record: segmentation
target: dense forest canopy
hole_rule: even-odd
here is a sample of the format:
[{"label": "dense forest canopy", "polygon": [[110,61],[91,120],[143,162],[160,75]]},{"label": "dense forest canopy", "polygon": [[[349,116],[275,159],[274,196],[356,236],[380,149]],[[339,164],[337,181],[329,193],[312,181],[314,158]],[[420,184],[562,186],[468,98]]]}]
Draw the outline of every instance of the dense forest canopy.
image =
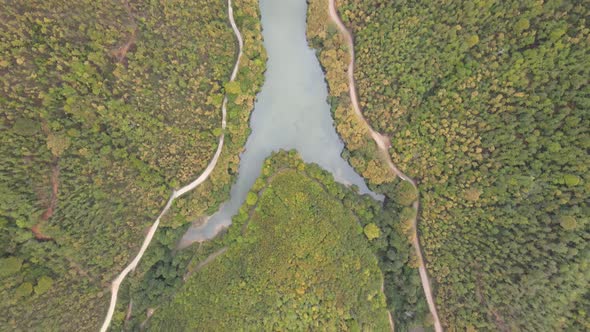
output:
[{"label": "dense forest canopy", "polygon": [[[227,197],[239,163],[238,156],[249,132],[248,120],[265,66],[257,0],[234,0],[234,16],[245,40],[244,55],[236,82],[227,83],[237,50],[225,1],[82,0],[74,4],[58,0],[13,2],[0,0],[0,267],[1,330],[96,330],[106,310],[111,281],[136,253],[146,231],[172,190],[195,178],[209,163],[221,134],[227,141],[211,179],[175,203],[130,281],[122,284],[112,330],[195,330],[388,330],[388,310],[393,314],[396,329],[429,328],[431,323],[417,271],[418,262],[411,246],[412,222],[419,215],[419,233],[443,325],[448,331],[479,330],[521,331],[590,330],[589,208],[590,48],[590,1],[338,0],[339,13],[355,37],[356,77],[362,110],[374,129],[391,138],[393,162],[418,182],[419,194],[409,183],[398,181],[377,154],[377,148],[351,109],[346,72],[349,59],[344,41],[327,15],[327,0],[310,0],[307,35],[326,73],[335,125],[347,148],[342,155],[386,201],[378,202],[334,181],[332,176],[315,164],[304,164],[295,152],[278,152],[266,161],[261,175],[227,233],[212,241],[178,252],[175,245],[189,223],[214,212]],[[222,131],[220,106],[225,94],[228,98],[228,127]],[[421,211],[411,207],[421,197]]]},{"label": "dense forest canopy", "polygon": [[[215,151],[221,130],[221,102],[238,47],[227,18],[227,4],[223,1],[82,1],[75,4],[53,1],[0,2],[0,135],[2,141],[0,167],[0,258],[2,282],[0,330],[42,328],[46,329],[95,330],[107,306],[110,281],[138,250],[146,228],[155,218],[173,188],[186,184],[203,170]],[[258,27],[257,7],[247,1],[237,1],[236,19],[246,39],[247,49],[237,81],[229,96],[226,148],[210,181],[173,207],[173,214],[163,222],[169,229],[163,232],[158,250],[148,253],[149,263],[154,263],[182,232],[182,225],[211,210],[227,197],[232,177],[237,167],[236,159],[247,134],[247,121],[255,93],[260,85],[264,63]]]},{"label": "dense forest canopy", "polygon": [[436,282],[436,300],[444,325],[451,330],[479,329],[488,330],[582,330],[590,328],[587,310],[590,304],[588,291],[589,271],[588,173],[590,140],[589,127],[590,31],[587,20],[590,9],[589,1],[422,1],[344,0],[340,7],[341,15],[354,32],[357,67],[355,74],[363,111],[377,130],[391,136],[393,161],[419,182],[423,206],[420,212],[420,232],[430,272]]},{"label": "dense forest canopy", "polygon": [[[378,148],[368,133],[368,129],[354,112],[349,95],[347,71],[350,59],[345,40],[328,15],[328,0],[313,0],[309,2],[307,24],[307,37],[311,46],[316,49],[318,58],[325,72],[330,95],[329,99],[338,133],[346,145],[343,155],[350,163],[366,180],[371,188],[385,196],[384,206],[361,207],[357,214],[362,224],[374,238],[369,242],[379,260],[379,265],[384,275],[384,291],[387,300],[388,310],[392,313],[396,331],[405,331],[430,327],[433,321],[428,309],[418,272],[419,263],[411,242],[415,235],[413,221],[417,215],[413,205],[418,197],[417,193],[408,182],[400,181],[387,165],[383,155],[378,153]],[[373,226],[377,226],[380,232],[375,232]]]},{"label": "dense forest canopy", "polygon": [[[213,199],[219,202],[227,197],[217,193],[220,187],[224,194],[229,191],[232,179],[237,173],[239,159],[237,153],[242,149],[249,132],[248,119],[252,109],[255,95],[262,83],[265,60],[265,53],[262,43],[258,4],[258,0],[233,0],[232,4],[234,11],[234,17],[244,40],[244,46],[238,75],[235,82],[225,84],[225,91],[228,98],[228,124],[225,136],[225,147],[217,166],[208,181],[199,186],[186,200],[178,201],[173,210],[173,217],[159,229],[129,283],[124,284],[119,294],[118,306],[111,326],[113,330],[121,329],[136,330],[142,326],[153,309],[168,301],[184,283],[194,265],[205,259],[218,245],[223,238],[196,244],[191,247],[179,251],[177,245],[187,226],[176,228],[186,220],[185,214],[196,215],[192,210],[196,207],[201,206],[206,199]],[[195,222],[199,222],[216,211],[218,205],[211,205]],[[131,305],[132,311],[127,310]]]},{"label": "dense forest canopy", "polygon": [[240,212],[234,219],[228,233],[213,256],[196,265],[188,281],[170,303],[158,308],[147,329],[155,330],[200,330],[204,331],[269,330],[326,330],[330,331],[365,330],[384,331],[389,329],[384,297],[381,290],[382,276],[367,239],[379,237],[379,228],[373,223],[364,231],[350,206],[357,204],[358,208],[378,205],[367,196],[362,197],[335,181],[331,175],[314,164],[307,165],[294,153],[280,152],[265,162],[262,178],[258,179]]}]

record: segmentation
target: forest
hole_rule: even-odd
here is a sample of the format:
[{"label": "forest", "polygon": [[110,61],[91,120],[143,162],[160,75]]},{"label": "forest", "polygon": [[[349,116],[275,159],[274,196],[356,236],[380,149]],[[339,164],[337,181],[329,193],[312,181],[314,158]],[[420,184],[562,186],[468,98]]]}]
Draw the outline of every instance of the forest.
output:
[{"label": "forest", "polygon": [[[339,13],[355,37],[356,69],[354,74],[363,111],[374,129],[392,138],[392,159],[405,173],[417,180],[423,206],[419,214],[419,232],[429,272],[434,282],[435,301],[444,326],[449,331],[497,330],[502,331],[578,331],[590,329],[589,246],[588,172],[590,140],[589,129],[590,30],[587,19],[590,13],[589,1],[456,1],[424,1],[344,0],[339,3]],[[333,47],[335,27],[317,28],[323,21],[309,22],[316,33],[309,36],[313,45],[324,49],[319,55],[329,73],[331,67],[334,76],[326,75],[332,91],[341,89],[336,62],[346,55],[344,47]],[[351,119],[335,117],[338,128],[351,127]],[[372,158],[357,163],[367,167]],[[351,157],[363,157],[359,152]]]},{"label": "forest", "polygon": [[310,46],[315,49],[321,65],[325,73],[329,92],[329,101],[337,130],[346,147],[342,155],[366,180],[371,189],[386,196],[382,206],[373,206],[368,213],[362,212],[358,213],[362,225],[375,224],[380,230],[380,236],[370,242],[385,278],[384,290],[386,294],[388,310],[392,313],[396,331],[405,331],[415,328],[430,328],[433,322],[428,310],[417,269],[419,265],[411,240],[414,235],[412,221],[417,215],[412,206],[418,195],[407,182],[400,182],[379,155],[377,146],[368,134],[367,129],[354,113],[349,95],[347,72],[349,56],[344,44],[344,39],[333,24],[328,14],[328,0],[313,0],[308,3],[307,36]]},{"label": "forest", "polygon": [[[137,278],[166,257],[189,223],[214,210],[226,199],[237,168],[237,157],[248,134],[247,122],[256,93],[261,85],[265,59],[260,36],[257,2],[246,0],[234,2],[236,21],[245,39],[245,51],[237,81],[230,86],[226,84],[237,53],[237,43],[228,22],[226,2],[205,0],[165,2],[143,1],[80,1],[75,4],[51,1],[0,2],[0,136],[2,141],[0,167],[0,273],[2,277],[0,330],[28,330],[41,327],[47,330],[97,330],[107,309],[110,282],[137,252],[146,229],[155,218],[172,190],[192,180],[203,170],[215,151],[219,135],[226,134],[226,146],[212,177],[196,191],[176,203],[143,266],[136,273]],[[221,100],[228,91],[228,129],[221,133]]]},{"label": "forest", "polygon": [[[177,247],[178,242],[188,227],[187,220],[197,224],[218,210],[218,205],[228,197],[217,193],[228,194],[237,173],[239,162],[238,155],[242,150],[249,133],[248,121],[254,102],[255,96],[262,84],[266,56],[262,43],[258,0],[233,0],[234,17],[244,39],[244,48],[239,71],[235,83],[225,85],[225,92],[229,101],[227,106],[228,118],[226,133],[225,147],[217,166],[208,181],[198,187],[183,200],[179,200],[171,210],[170,217],[160,228],[129,283],[122,285],[117,308],[111,327],[113,330],[124,329],[133,330],[139,328],[146,320],[146,314],[174,295],[185,282],[192,268],[191,264],[206,258],[217,246],[217,240],[208,241],[179,251]],[[209,199],[215,199],[215,204],[211,204],[196,214],[191,210],[202,205]]]},{"label": "forest", "polygon": [[170,302],[159,306],[146,326],[150,330],[197,330],[201,331],[270,330],[384,331],[389,329],[385,300],[381,288],[383,278],[368,241],[379,237],[379,228],[374,224],[362,228],[356,213],[380,204],[367,196],[360,196],[354,191],[334,181],[333,176],[315,164],[305,164],[295,152],[281,151],[268,158],[264,165],[262,175],[256,182],[228,231],[209,252],[214,252],[214,259],[201,259],[198,264],[191,264],[188,281]]},{"label": "forest", "polygon": [[[74,5],[58,0],[0,1],[0,278],[0,330],[97,330],[108,307],[111,281],[137,252],[146,231],[173,190],[198,177],[214,153],[220,135],[225,135],[225,147],[211,178],[174,204],[138,267],[122,286],[111,330],[389,330],[388,312],[392,313],[396,330],[429,329],[432,324],[417,271],[411,220],[419,217],[419,232],[440,318],[447,331],[590,331],[589,154],[590,1],[557,0],[438,0],[432,1],[338,0],[340,15],[354,36],[357,85],[362,111],[374,129],[391,139],[391,160],[417,182],[419,192],[396,178],[377,154],[377,147],[352,111],[347,82],[348,49],[327,13],[327,0],[309,0],[307,34],[325,73],[335,126],[346,147],[342,156],[366,179],[371,189],[386,196],[382,203],[334,181],[333,176],[315,164],[305,164],[294,150],[271,155],[231,227],[217,239],[177,251],[177,241],[191,223],[199,223],[227,199],[238,169],[239,157],[249,133],[248,120],[263,79],[265,59],[257,0],[233,0],[234,16],[246,43],[236,82],[227,83],[238,47],[228,21],[226,1],[81,0]],[[221,130],[221,101],[228,96],[228,126]],[[420,197],[421,210],[410,207]]]}]

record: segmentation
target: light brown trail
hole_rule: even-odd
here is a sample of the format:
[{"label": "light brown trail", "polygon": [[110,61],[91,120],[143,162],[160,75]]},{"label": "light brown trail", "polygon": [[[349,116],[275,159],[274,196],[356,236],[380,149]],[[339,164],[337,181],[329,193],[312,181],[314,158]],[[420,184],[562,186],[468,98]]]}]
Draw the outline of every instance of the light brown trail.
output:
[{"label": "light brown trail", "polygon": [[[410,183],[418,193],[418,189],[415,181],[400,171],[392,161],[389,154],[390,141],[387,137],[374,131],[363,115],[359,105],[355,83],[354,75],[355,57],[353,39],[352,35],[342,22],[337,12],[336,7],[335,0],[329,0],[329,14],[331,19],[337,26],[345,40],[349,51],[350,60],[347,72],[349,84],[349,92],[352,105],[355,113],[367,128],[371,136],[378,146],[381,153],[391,170],[395,174],[401,179]],[[418,235],[418,226],[419,198],[412,204],[416,212],[416,216],[412,221],[413,228],[412,243],[414,248],[419,262],[419,274],[429,309],[434,321],[434,327],[436,332],[442,332],[443,330],[434,301],[430,282],[425,265]]]},{"label": "light brown trail", "polygon": [[[192,182],[185,186],[173,192],[164,208],[158,217],[149,229],[147,234],[138,253],[131,263],[125,267],[123,271],[113,280],[111,287],[111,298],[108,311],[100,331],[103,332],[107,331],[113,316],[117,301],[119,286],[129,273],[135,269],[150,243],[159,225],[161,218],[167,213],[175,199],[194,189],[206,180],[214,169],[221,154],[224,142],[224,133],[221,133],[219,140],[218,147],[212,159],[206,168],[200,176]],[[243,41],[241,34],[236,25],[234,20],[231,0],[228,0],[228,14],[230,23],[238,41],[239,47],[238,56],[230,78],[230,82],[235,80],[239,67],[240,60],[242,55]],[[224,97],[222,108],[222,128],[224,132],[226,128],[226,113],[227,97]]]}]

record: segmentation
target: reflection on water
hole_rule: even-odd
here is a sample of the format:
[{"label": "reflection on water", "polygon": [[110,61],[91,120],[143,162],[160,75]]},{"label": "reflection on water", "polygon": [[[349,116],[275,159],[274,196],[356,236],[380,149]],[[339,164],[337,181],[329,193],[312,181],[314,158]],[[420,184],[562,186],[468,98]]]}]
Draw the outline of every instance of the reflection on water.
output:
[{"label": "reflection on water", "polygon": [[305,37],[306,23],[306,0],[260,0],[264,43],[268,55],[267,70],[265,74],[265,82],[259,95],[251,119],[252,132],[247,141],[244,152],[241,156],[238,179],[231,190],[231,199],[223,204],[218,212],[213,215],[201,226],[189,229],[183,238],[180,246],[185,246],[192,242],[209,239],[231,223],[231,218],[238,210],[245,200],[247,193],[259,175],[264,159],[274,151],[281,149],[296,149],[306,162],[315,162],[332,173],[337,181],[348,185],[353,184],[359,187],[361,193],[368,193],[377,198],[383,198],[368,189],[363,180],[340,155],[344,147],[335,130],[327,100],[327,88],[321,68],[313,50],[309,48]]}]

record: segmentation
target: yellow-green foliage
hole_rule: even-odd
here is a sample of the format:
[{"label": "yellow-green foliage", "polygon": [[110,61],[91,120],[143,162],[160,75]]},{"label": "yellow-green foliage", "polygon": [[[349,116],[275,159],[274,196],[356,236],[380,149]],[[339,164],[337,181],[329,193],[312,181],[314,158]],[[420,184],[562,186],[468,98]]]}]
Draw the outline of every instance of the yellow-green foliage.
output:
[{"label": "yellow-green foliage", "polygon": [[308,8],[307,31],[307,37],[311,47],[315,48],[321,65],[324,71],[328,85],[333,116],[336,123],[336,130],[344,142],[347,150],[344,155],[350,163],[369,183],[376,184],[390,183],[394,181],[395,177],[384,162],[378,155],[376,145],[369,135],[366,127],[354,112],[349,95],[349,91],[347,71],[350,58],[344,39],[330,19],[328,13],[328,0],[310,0]]},{"label": "yellow-green foliage", "polygon": [[[22,264],[11,263],[2,273],[0,330],[29,330],[41,327],[47,330],[96,330],[108,305],[108,284],[137,251],[146,228],[157,216],[172,189],[185,184],[201,173],[215,152],[220,132],[223,89],[236,59],[237,42],[228,21],[226,2],[206,0],[188,1],[78,1],[74,4],[55,0],[44,1],[0,2],[0,154],[0,257],[17,257]],[[255,94],[261,83],[265,57],[260,40],[256,2],[243,0],[234,2],[236,19],[246,41],[242,65],[237,80],[242,94],[230,97],[225,148],[211,179],[194,193],[176,203],[162,225],[176,228],[217,207],[228,195],[231,181],[237,167],[237,156],[247,135],[247,122]],[[173,230],[164,228],[156,237],[138,273],[143,273],[174,245],[183,229]]]},{"label": "yellow-green foliage", "polygon": [[[257,206],[248,208],[235,218],[227,240],[230,249],[194,274],[172,301],[158,310],[152,319],[151,328],[155,330],[224,330],[228,331],[247,330],[325,330],[329,331],[362,330],[385,331],[389,325],[385,310],[385,300],[380,289],[382,278],[376,260],[364,236],[358,232],[358,219],[350,210],[344,206],[341,197],[348,195],[361,199],[357,195],[340,185],[316,165],[308,165],[304,171],[296,169],[301,160],[282,152],[265,163],[270,172],[266,179],[268,185],[260,189]],[[247,218],[249,208],[253,213],[251,219]]]},{"label": "yellow-green foliage", "polygon": [[379,237],[381,233],[379,227],[373,223],[370,223],[364,227],[363,231],[368,240],[373,240]]}]

